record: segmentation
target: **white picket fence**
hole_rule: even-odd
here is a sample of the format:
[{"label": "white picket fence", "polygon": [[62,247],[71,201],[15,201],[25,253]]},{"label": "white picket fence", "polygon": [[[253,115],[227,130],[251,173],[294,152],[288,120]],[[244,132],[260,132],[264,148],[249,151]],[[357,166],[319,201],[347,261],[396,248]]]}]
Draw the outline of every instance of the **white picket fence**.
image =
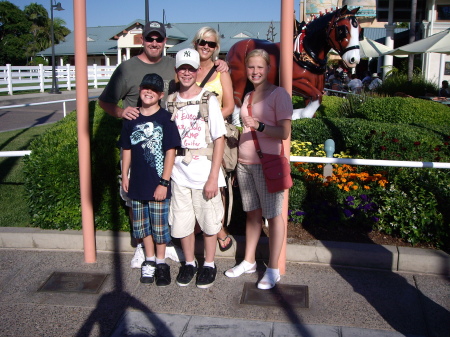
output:
[{"label": "white picket fence", "polygon": [[[12,66],[8,64],[5,66],[0,66],[0,92],[6,92],[11,95],[18,91],[38,90],[42,92],[52,87],[52,67],[40,65],[36,66]],[[99,66],[95,64],[88,67],[88,85],[95,88],[101,86],[105,86],[108,82],[116,66]],[[65,88],[68,90],[75,88],[75,66],[68,65],[64,66],[59,66],[55,67],[55,72],[58,82],[59,88]]]}]

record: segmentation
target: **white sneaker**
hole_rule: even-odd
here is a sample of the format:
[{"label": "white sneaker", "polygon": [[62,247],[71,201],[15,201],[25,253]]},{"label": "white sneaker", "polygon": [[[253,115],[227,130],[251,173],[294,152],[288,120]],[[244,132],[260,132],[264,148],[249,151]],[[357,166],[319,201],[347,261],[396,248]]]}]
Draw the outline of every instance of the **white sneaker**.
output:
[{"label": "white sneaker", "polygon": [[261,289],[265,290],[272,289],[280,279],[279,269],[277,269],[267,268],[265,273],[263,277],[257,285],[258,288]]},{"label": "white sneaker", "polygon": [[165,254],[165,258],[168,258],[176,262],[180,262],[185,261],[185,258],[183,252],[181,248],[175,245],[171,242],[167,244]]},{"label": "white sneaker", "polygon": [[257,265],[256,262],[253,264],[251,264],[244,260],[238,265],[226,271],[225,274],[228,277],[233,278],[238,277],[245,273],[252,273],[256,272]]},{"label": "white sneaker", "polygon": [[131,268],[140,269],[142,265],[142,264],[145,260],[145,257],[143,248],[142,244],[138,244],[135,251],[134,255],[131,261]]}]

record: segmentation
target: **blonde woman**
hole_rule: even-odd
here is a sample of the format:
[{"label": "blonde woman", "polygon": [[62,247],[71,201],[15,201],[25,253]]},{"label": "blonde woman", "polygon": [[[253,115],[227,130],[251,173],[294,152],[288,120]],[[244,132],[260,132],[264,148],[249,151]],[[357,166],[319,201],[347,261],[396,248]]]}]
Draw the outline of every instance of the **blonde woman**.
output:
[{"label": "blonde woman", "polygon": [[[192,41],[193,48],[200,54],[200,67],[197,73],[197,84],[200,85],[214,66],[214,61],[217,60],[220,50],[220,37],[217,31],[210,27],[202,27],[195,35]],[[204,86],[205,89],[215,93],[221,107],[222,116],[226,122],[232,122],[227,119],[229,119],[234,109],[233,90],[230,74],[227,72],[218,72],[216,69],[210,76]],[[219,244],[219,248],[222,252],[228,250],[232,245],[232,240],[227,234],[223,227],[217,235],[217,239]]]}]

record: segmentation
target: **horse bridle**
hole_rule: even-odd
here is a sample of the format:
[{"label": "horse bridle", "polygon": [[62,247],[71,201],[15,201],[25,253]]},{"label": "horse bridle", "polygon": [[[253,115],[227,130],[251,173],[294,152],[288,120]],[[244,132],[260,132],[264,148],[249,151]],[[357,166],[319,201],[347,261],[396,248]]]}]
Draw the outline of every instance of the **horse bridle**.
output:
[{"label": "horse bridle", "polygon": [[[341,16],[335,16],[333,20],[330,23],[327,30],[327,39],[328,43],[332,48],[338,52],[341,57],[348,51],[355,49],[360,49],[359,45],[349,47],[342,49],[341,41],[342,41],[348,36],[349,32],[347,26],[345,25],[338,26],[338,22],[347,19],[351,20],[352,26],[356,28],[358,25],[356,18],[354,14],[345,14]],[[330,37],[333,30],[335,30],[336,40],[339,45],[339,49],[334,45],[333,41]],[[361,29],[361,33],[358,40],[361,40],[362,31]]]}]

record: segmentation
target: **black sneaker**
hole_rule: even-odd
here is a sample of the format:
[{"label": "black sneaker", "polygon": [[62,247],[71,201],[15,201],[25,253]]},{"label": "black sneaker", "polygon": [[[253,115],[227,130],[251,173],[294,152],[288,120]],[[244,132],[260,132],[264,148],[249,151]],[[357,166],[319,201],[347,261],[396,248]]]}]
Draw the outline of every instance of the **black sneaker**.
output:
[{"label": "black sneaker", "polygon": [[156,285],[161,287],[168,286],[171,282],[170,270],[170,266],[165,263],[161,263],[163,264],[157,264],[156,267],[155,277],[156,281]]},{"label": "black sneaker", "polygon": [[153,283],[154,281],[154,276],[156,267],[156,263],[152,261],[145,261],[142,263],[141,270],[141,275],[140,282],[143,283]]},{"label": "black sneaker", "polygon": [[176,281],[179,286],[188,286],[195,276],[197,272],[197,263],[196,266],[188,265],[187,266],[185,262],[182,262],[182,266],[180,268]]},{"label": "black sneaker", "polygon": [[205,266],[203,266],[200,270],[197,277],[196,284],[198,288],[202,288],[204,289],[208,288],[212,286],[215,280],[217,272],[217,269],[215,265],[214,268]]}]

